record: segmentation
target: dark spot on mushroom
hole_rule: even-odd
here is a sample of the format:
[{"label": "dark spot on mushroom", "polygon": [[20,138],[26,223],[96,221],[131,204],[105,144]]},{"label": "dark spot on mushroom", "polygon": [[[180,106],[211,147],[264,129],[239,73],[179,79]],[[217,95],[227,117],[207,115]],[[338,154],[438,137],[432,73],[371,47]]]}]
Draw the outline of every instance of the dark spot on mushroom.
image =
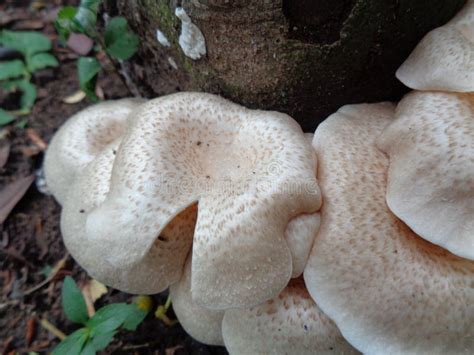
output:
[{"label": "dark spot on mushroom", "polygon": [[308,331],[308,328],[306,324],[303,326],[305,331]]},{"label": "dark spot on mushroom", "polygon": [[116,150],[111,151],[113,152],[113,155],[116,155]]},{"label": "dark spot on mushroom", "polygon": [[82,209],[78,212],[83,213],[85,213],[85,211],[86,210]]},{"label": "dark spot on mushroom", "polygon": [[335,349],[332,347],[329,348],[330,352],[331,351]]},{"label": "dark spot on mushroom", "polygon": [[165,237],[160,235],[159,237],[158,235],[158,240],[165,242],[169,241],[167,240],[169,239]]},{"label": "dark spot on mushroom", "polygon": [[210,176],[208,175],[206,175],[206,179],[210,179]]},{"label": "dark spot on mushroom", "polygon": [[203,143],[200,141],[199,141],[195,144],[198,146],[199,146]]}]

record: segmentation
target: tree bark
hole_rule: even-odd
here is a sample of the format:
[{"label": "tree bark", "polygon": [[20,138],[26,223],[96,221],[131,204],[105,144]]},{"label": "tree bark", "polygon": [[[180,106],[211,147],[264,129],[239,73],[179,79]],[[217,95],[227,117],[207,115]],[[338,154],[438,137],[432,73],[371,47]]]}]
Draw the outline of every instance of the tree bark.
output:
[{"label": "tree bark", "polygon": [[[126,65],[128,73],[143,95],[150,97],[180,91],[204,91],[218,94],[252,108],[271,109],[288,113],[298,121],[306,131],[313,131],[320,121],[345,104],[399,99],[408,90],[393,76],[396,70],[423,36],[430,30],[447,22],[464,4],[465,0],[244,0],[109,0],[104,3],[107,14],[125,16],[141,39],[140,51]],[[174,13],[177,6],[182,6],[205,37],[206,55],[197,60],[185,55],[179,43],[182,22]],[[157,41],[157,30],[161,31],[171,44],[168,48]]]}]

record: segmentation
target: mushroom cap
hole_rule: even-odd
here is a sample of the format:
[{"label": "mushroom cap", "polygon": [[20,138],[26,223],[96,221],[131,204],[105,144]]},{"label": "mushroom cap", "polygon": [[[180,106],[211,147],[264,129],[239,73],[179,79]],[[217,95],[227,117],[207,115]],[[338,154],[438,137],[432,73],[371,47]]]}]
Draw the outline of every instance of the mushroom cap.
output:
[{"label": "mushroom cap", "polygon": [[413,231],[426,240],[441,246],[459,256],[474,260],[474,94],[459,94],[435,92],[413,92],[405,97],[398,105],[395,115],[396,120],[391,123],[377,140],[378,147],[388,154],[390,160],[386,201],[391,211],[406,223]]},{"label": "mushroom cap", "polygon": [[186,263],[183,274],[180,281],[170,286],[170,294],[172,301],[174,311],[181,325],[188,334],[199,342],[210,345],[216,345],[223,346],[224,342],[222,336],[222,320],[224,315],[224,311],[210,310],[198,305],[192,300],[191,285],[191,257],[189,257]]},{"label": "mushroom cap", "polygon": [[316,180],[313,153],[297,123],[287,115],[275,112],[250,110],[213,95],[201,93],[178,93],[149,101],[139,108],[133,125],[125,136],[117,155],[112,175],[110,191],[103,204],[90,213],[86,225],[87,238],[100,240],[103,257],[118,268],[141,261],[165,226],[177,215],[191,205],[198,202],[199,212],[194,237],[192,261],[192,281],[193,297],[197,304],[215,309],[250,306],[264,301],[279,293],[289,281],[292,271],[291,252],[285,240],[284,232],[290,219],[300,214],[316,212],[320,208],[321,199]]},{"label": "mushroom cap", "polygon": [[385,202],[388,159],[375,145],[375,139],[392,120],[395,111],[391,104],[382,103],[369,105],[346,105],[322,123],[316,131],[313,143],[318,157],[319,180],[324,200],[321,212],[321,225],[303,275],[309,292],[319,306],[336,324],[345,338],[361,352],[371,354],[457,354],[474,350],[474,262],[452,255],[447,251],[420,238],[390,212]]},{"label": "mushroom cap", "polygon": [[121,143],[120,138],[103,149],[93,161],[88,164],[78,174],[63,205],[61,220],[61,230],[66,247],[78,263],[93,277],[103,283],[129,293],[150,294],[163,291],[172,283],[178,281],[181,275],[185,260],[191,246],[197,211],[197,205],[191,205],[168,224],[148,251],[138,263],[134,264],[113,265],[104,258],[103,238],[87,235],[86,230],[86,223],[88,215],[104,201],[110,188],[110,179],[116,151]]},{"label": "mushroom cap", "polygon": [[309,254],[320,225],[320,213],[315,213],[313,214],[306,214],[300,215],[292,219],[288,224],[285,233],[286,238],[292,257],[292,278],[296,278],[302,274],[306,265]]},{"label": "mushroom cap", "polygon": [[67,120],[56,133],[51,141],[45,154],[44,167],[44,173],[48,188],[59,203],[62,205],[76,175],[86,164],[90,162],[109,144],[124,134],[128,115],[144,101],[140,99],[122,99],[120,100],[103,102],[89,107],[77,113]]},{"label": "mushroom cap", "polygon": [[474,0],[468,0],[462,10],[450,21],[445,25],[435,29],[428,33],[417,46],[408,58],[396,72],[397,78],[410,88],[420,90],[435,90],[461,92],[474,92]]},{"label": "mushroom cap", "polygon": [[291,279],[288,286],[276,297],[263,304],[247,309],[232,309],[225,312],[222,327],[224,342],[230,354],[317,354],[354,354],[358,353],[342,336],[335,324],[320,310],[307,291],[302,278]]}]

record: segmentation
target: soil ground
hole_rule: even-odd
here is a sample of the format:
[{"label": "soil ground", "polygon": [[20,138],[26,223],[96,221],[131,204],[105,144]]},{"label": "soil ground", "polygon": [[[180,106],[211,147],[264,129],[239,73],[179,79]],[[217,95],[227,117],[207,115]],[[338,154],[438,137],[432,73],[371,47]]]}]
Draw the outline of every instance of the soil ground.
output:
[{"label": "soil ground", "polygon": [[[46,319],[67,335],[76,329],[75,325],[66,320],[61,308],[60,291],[63,277],[70,274],[81,286],[91,279],[69,256],[64,268],[49,282],[35,291],[30,290],[45,280],[44,270],[53,267],[67,255],[59,230],[60,207],[52,197],[41,193],[34,182],[0,228],[0,352],[5,354],[26,353],[32,351],[39,353],[49,353],[58,343],[59,339],[40,326],[40,319]],[[39,97],[30,115],[26,117],[28,121],[26,128],[19,128],[12,125],[0,130],[0,147],[11,146],[8,161],[0,171],[0,191],[16,180],[34,173],[42,166],[43,153],[34,138],[38,136],[47,143],[62,123],[73,114],[92,103],[87,99],[75,104],[66,104],[61,100],[77,91],[79,87],[76,77],[75,54],[59,46],[52,22],[59,7],[76,1],[7,1],[0,5],[0,27],[12,29],[32,29],[41,31],[53,39],[54,47],[53,52],[60,61],[60,67],[41,71],[34,79],[39,91]],[[223,348],[206,346],[195,341],[186,334],[180,325],[168,326],[150,314],[135,332],[121,332],[103,353],[110,354],[226,354]],[[99,83],[107,100],[128,96],[128,92],[116,75],[108,73],[100,77]],[[102,305],[116,302],[129,301],[134,296],[110,289],[96,304],[96,309]],[[0,107],[14,106],[17,98],[0,93]],[[153,296],[155,306],[165,303],[166,293]],[[175,318],[170,309],[169,318]]]}]

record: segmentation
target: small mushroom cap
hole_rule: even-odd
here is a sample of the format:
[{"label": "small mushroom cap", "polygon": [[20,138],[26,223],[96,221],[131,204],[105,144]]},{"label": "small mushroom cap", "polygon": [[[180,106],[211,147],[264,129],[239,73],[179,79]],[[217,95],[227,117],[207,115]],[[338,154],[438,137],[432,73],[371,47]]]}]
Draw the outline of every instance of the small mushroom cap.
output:
[{"label": "small mushroom cap", "polygon": [[186,332],[192,337],[198,341],[210,345],[216,345],[223,346],[224,342],[222,336],[222,320],[224,315],[224,311],[209,310],[196,304],[192,299],[191,288],[191,258],[189,257],[186,263],[184,271],[180,281],[170,286],[170,294],[172,301],[174,311],[180,323]]},{"label": "small mushroom cap", "polygon": [[377,141],[378,147],[388,154],[390,161],[388,174],[387,203],[392,212],[405,222],[411,229],[424,239],[441,246],[457,255],[474,260],[474,94],[458,94],[435,92],[413,92],[405,97],[397,107],[394,121],[387,127]]},{"label": "small mushroom cap", "polygon": [[44,162],[44,173],[48,188],[59,203],[62,205],[76,175],[84,166],[90,162],[109,144],[124,134],[128,115],[144,101],[140,99],[123,99],[114,101],[107,101],[89,107],[77,113],[66,121],[54,136],[47,149]]},{"label": "small mushroom cap", "polygon": [[179,93],[152,100],[142,105],[136,112],[137,117],[119,149],[113,171],[110,191],[103,204],[88,216],[86,231],[88,238],[102,240],[105,258],[116,267],[139,262],[147,253],[165,226],[178,214],[198,201],[199,211],[194,237],[192,261],[192,279],[193,299],[200,305],[215,309],[234,307],[245,307],[260,303],[279,293],[289,281],[292,271],[292,258],[284,233],[290,219],[300,214],[316,212],[320,208],[321,199],[316,180],[313,153],[297,123],[287,115],[275,112],[250,110],[214,95],[199,93]]},{"label": "small mushroom cap", "polygon": [[318,156],[318,177],[324,200],[321,212],[321,225],[303,275],[309,292],[319,306],[336,324],[345,338],[361,352],[369,354],[450,354],[471,353],[474,348],[474,262],[460,258],[439,247],[420,238],[390,212],[385,201],[388,161],[387,156],[376,148],[375,139],[392,120],[394,115],[394,107],[390,103],[345,106],[332,115],[317,128],[313,142]]},{"label": "small mushroom cap", "polygon": [[449,22],[445,25],[429,32],[417,46],[408,58],[396,72],[397,78],[410,88],[420,90],[435,90],[459,92],[474,92],[474,0],[468,0],[463,9]]},{"label": "small mushroom cap", "polygon": [[275,298],[261,305],[246,309],[232,309],[225,312],[222,328],[225,346],[231,355],[246,354],[302,354],[354,354],[358,353],[342,336],[335,324],[320,310],[307,291],[302,278],[292,279],[287,287]]},{"label": "small mushroom cap", "polygon": [[192,205],[182,212],[168,224],[142,259],[135,264],[111,265],[104,256],[108,254],[107,244],[102,237],[95,238],[86,234],[86,224],[87,218],[92,211],[103,203],[110,188],[110,180],[115,154],[119,148],[120,140],[117,140],[103,149],[93,161],[86,165],[76,178],[64,203],[61,218],[61,230],[66,247],[78,263],[93,277],[103,283],[126,292],[141,294],[151,294],[163,291],[172,283],[179,280],[191,244],[197,213],[197,205]]}]

